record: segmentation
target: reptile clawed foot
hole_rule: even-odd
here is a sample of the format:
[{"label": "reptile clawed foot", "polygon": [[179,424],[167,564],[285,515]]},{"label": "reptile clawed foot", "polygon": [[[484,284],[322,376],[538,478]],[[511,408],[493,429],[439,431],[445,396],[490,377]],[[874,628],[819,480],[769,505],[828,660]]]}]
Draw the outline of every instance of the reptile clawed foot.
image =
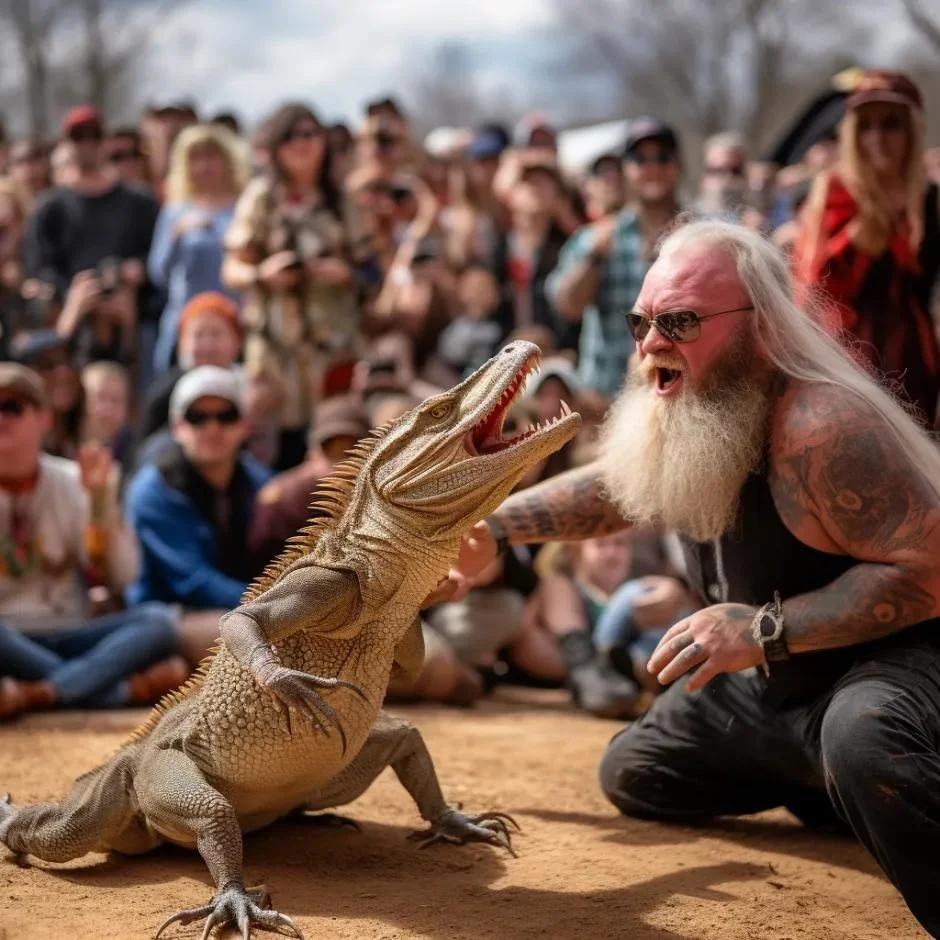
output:
[{"label": "reptile clawed foot", "polygon": [[412,833],[409,838],[422,841],[419,848],[424,848],[437,842],[446,842],[456,844],[463,844],[469,842],[485,842],[506,848],[513,857],[518,857],[511,844],[511,832],[507,822],[517,830],[521,830],[517,822],[507,814],[496,812],[490,812],[469,816],[455,809],[448,809],[427,829]]},{"label": "reptile clawed foot", "polygon": [[216,894],[207,906],[180,911],[169,918],[158,930],[154,940],[158,939],[166,928],[175,923],[185,926],[205,917],[205,924],[201,940],[208,940],[214,928],[228,926],[236,928],[240,933],[242,940],[249,940],[253,926],[261,929],[304,940],[302,933],[290,918],[275,911],[263,909],[270,901],[265,888],[250,889],[231,885]]},{"label": "reptile clawed foot", "polygon": [[327,722],[335,726],[339,733],[344,755],[347,748],[346,735],[335,709],[326,702],[318,690],[348,688],[364,700],[369,701],[366,693],[354,683],[334,677],[326,678],[282,667],[276,671],[264,684],[267,689],[281,705],[286,717],[290,734],[290,708],[296,708],[328,735]]}]

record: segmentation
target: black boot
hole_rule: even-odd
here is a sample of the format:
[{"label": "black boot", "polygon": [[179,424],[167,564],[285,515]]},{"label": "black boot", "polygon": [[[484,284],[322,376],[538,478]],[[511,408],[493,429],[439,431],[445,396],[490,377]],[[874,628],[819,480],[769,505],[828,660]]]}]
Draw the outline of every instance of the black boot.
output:
[{"label": "black boot", "polygon": [[568,682],[576,705],[595,716],[609,718],[635,718],[641,699],[641,691],[638,685],[615,670],[606,657],[597,654],[590,635],[587,631],[573,631],[558,638],[559,649],[569,669]]}]

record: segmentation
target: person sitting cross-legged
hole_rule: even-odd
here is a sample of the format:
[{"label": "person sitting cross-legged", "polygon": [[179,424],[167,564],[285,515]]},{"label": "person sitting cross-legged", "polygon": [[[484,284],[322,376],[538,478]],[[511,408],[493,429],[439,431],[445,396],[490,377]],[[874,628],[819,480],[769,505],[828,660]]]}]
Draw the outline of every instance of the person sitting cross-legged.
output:
[{"label": "person sitting cross-legged", "polygon": [[41,453],[41,442],[52,421],[42,377],[19,363],[0,363],[0,720],[37,707],[111,708],[152,701],[184,680],[189,669],[179,654],[182,648],[177,617],[165,604],[147,603],[94,616],[97,611],[116,606],[110,602],[136,574],[138,553],[133,534],[123,523],[115,495],[117,477],[110,453],[97,442],[82,446],[76,462]]}]

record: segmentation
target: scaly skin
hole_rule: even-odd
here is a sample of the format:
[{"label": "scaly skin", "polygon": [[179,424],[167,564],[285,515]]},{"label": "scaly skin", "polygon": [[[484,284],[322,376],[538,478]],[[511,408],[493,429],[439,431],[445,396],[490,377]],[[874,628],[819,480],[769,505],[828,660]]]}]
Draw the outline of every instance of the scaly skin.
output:
[{"label": "scaly skin", "polygon": [[0,800],[0,840],[15,853],[60,862],[97,850],[143,853],[165,841],[199,849],[218,891],[205,907],[177,913],[159,929],[205,919],[204,938],[217,926],[231,924],[247,939],[253,925],[300,934],[288,917],[264,909],[266,891],[244,887],[241,835],[300,809],[340,806],[360,796],[385,767],[392,766],[430,827],[418,834],[424,844],[475,840],[511,847],[507,818],[497,812],[468,816],[446,805],[428,752],[416,728],[379,713],[393,666],[416,674],[424,657],[418,611],[456,558],[463,533],[500,504],[530,468],[572,439],[581,422],[572,414],[505,447],[499,443],[503,416],[539,357],[536,346],[515,342],[455,389],[434,397],[376,435],[319,488],[311,524],[220,623],[220,646],[192,681],[167,698],[112,760],[78,779],[63,802],[21,808]]}]

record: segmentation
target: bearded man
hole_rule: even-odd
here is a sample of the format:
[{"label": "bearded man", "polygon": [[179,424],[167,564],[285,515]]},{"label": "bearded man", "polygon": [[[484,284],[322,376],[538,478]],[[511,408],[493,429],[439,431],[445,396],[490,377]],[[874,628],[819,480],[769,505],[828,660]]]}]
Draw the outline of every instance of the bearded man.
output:
[{"label": "bearded man", "polygon": [[634,524],[676,531],[682,540],[690,580],[713,604],[674,625],[659,644],[648,667],[667,688],[645,716],[613,738],[601,762],[600,781],[606,795],[624,814],[682,821],[786,807],[808,824],[846,823],[872,853],[927,931],[940,936],[940,907],[933,900],[940,818],[940,451],[901,407],[794,301],[791,278],[781,254],[758,235],[724,222],[695,222],[668,236],[627,321],[639,344],[635,369],[607,419],[599,461],[514,495],[464,541],[456,567],[436,595],[458,594],[505,544],[591,538]]}]

